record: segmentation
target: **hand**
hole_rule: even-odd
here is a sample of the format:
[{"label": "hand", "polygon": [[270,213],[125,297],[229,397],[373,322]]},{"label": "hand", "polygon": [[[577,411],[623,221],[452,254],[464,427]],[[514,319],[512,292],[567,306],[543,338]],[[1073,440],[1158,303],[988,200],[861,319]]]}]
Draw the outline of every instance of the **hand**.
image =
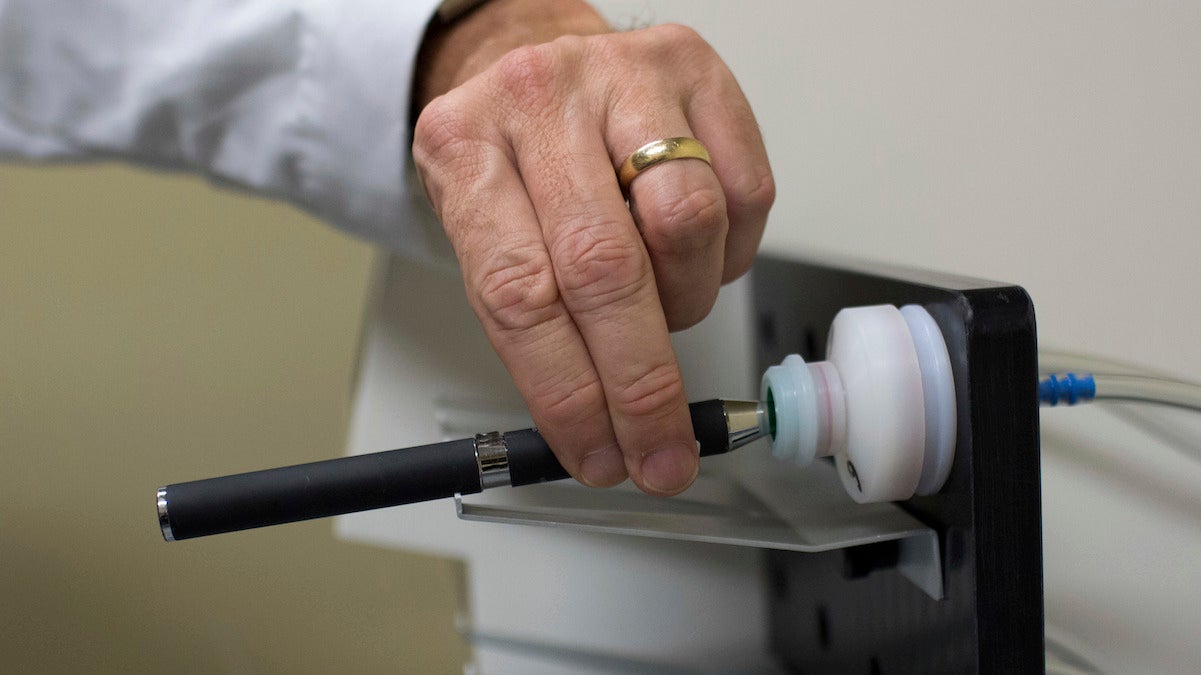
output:
[{"label": "hand", "polygon": [[[416,123],[413,156],[427,193],[457,253],[471,305],[522,394],[539,429],[566,468],[578,481],[595,486],[612,486],[628,476],[646,493],[667,495],[681,492],[696,478],[698,458],[681,377],[667,332],[694,325],[710,311],[721,284],[743,275],[752,263],[775,192],[765,149],[749,105],[727,67],[697,34],[679,25],[615,34],[589,6],[574,0],[492,0],[459,21],[428,36],[419,73],[418,101],[425,104]],[[669,161],[650,168],[633,180],[628,207],[614,173],[624,159],[648,141],[675,136],[694,136],[708,147],[713,167],[694,159]]]}]

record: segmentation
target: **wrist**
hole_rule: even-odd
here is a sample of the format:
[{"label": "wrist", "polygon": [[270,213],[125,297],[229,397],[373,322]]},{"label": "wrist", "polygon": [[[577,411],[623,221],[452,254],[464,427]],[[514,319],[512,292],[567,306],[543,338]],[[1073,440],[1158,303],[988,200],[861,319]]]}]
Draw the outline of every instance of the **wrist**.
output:
[{"label": "wrist", "polygon": [[609,24],[584,0],[488,0],[481,5],[448,22],[435,17],[426,33],[418,59],[414,83],[415,112],[419,112],[429,101],[459,85],[490,66],[508,52],[522,46],[545,43],[565,35],[588,35],[610,32]]}]

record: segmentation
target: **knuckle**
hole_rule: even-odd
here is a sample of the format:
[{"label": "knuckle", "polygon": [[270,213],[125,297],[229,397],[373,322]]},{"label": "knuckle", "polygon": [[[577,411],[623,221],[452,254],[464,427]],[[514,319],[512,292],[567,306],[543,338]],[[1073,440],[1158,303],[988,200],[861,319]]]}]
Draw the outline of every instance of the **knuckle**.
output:
[{"label": "knuckle", "polygon": [[472,201],[469,195],[486,183],[485,179],[495,165],[493,150],[495,146],[482,139],[478,125],[454,105],[446,103],[444,99],[436,99],[423,110],[415,126],[412,153],[414,164],[434,210],[449,232],[468,218],[459,218],[458,210],[469,209]]},{"label": "knuckle", "polygon": [[724,68],[723,64],[709,43],[695,30],[687,26],[679,24],[666,24],[650,29],[657,32],[653,35],[659,53],[662,57],[669,58],[678,63],[687,63],[689,68],[698,72],[715,67]]},{"label": "knuckle", "polygon": [[704,45],[706,48],[709,44],[693,29],[687,26],[680,24],[670,23],[661,25],[655,28],[660,34],[660,39],[669,41],[678,45],[695,47]]},{"label": "knuckle", "polygon": [[[751,269],[754,261],[754,249],[756,249],[770,210],[774,202],[776,191],[775,183],[770,170],[765,167],[748,181],[745,189],[741,190],[738,199],[731,197],[732,213],[740,214],[744,225],[750,225],[749,229],[744,226],[741,235],[745,240],[732,251],[728,248],[722,278],[723,283],[731,282],[741,277]],[[754,237],[753,242],[748,239]]]},{"label": "knuckle", "polygon": [[419,166],[428,166],[445,157],[459,155],[463,146],[476,138],[477,134],[474,122],[444,96],[428,103],[420,114],[414,128],[413,155],[415,163]]},{"label": "knuckle", "polygon": [[738,205],[756,213],[766,213],[773,206],[776,196],[776,186],[772,172],[769,167],[763,167],[753,172],[737,186],[733,199],[737,199]]},{"label": "knuckle", "polygon": [[[414,129],[412,153],[414,164],[439,217],[444,218],[443,199],[452,185],[477,186],[493,164],[490,158],[493,146],[482,137],[479,121],[462,112],[460,108],[443,97],[428,104],[420,115]],[[462,194],[463,190],[455,190],[455,194]]]},{"label": "knuckle", "polygon": [[663,416],[673,413],[682,403],[684,395],[684,386],[678,370],[674,363],[658,363],[642,370],[626,382],[617,384],[613,399],[614,405],[625,414],[636,417],[650,417]]},{"label": "knuckle", "polygon": [[556,55],[557,47],[552,44],[543,44],[519,47],[509,52],[496,63],[495,70],[499,85],[508,99],[529,110],[539,110],[553,103],[558,81],[558,59]]},{"label": "knuckle", "polygon": [[577,35],[564,35],[555,39],[549,43],[549,47],[562,57],[569,59],[582,55],[591,43],[592,39],[588,37]]},{"label": "knuckle", "polygon": [[556,242],[552,255],[556,261],[563,292],[572,295],[582,311],[620,302],[633,295],[645,285],[651,277],[649,263],[636,240],[610,234],[623,225],[616,223],[599,223],[572,233]]},{"label": "knuckle", "polygon": [[[630,55],[630,40],[620,33],[611,33],[580,38],[576,38],[579,42],[567,44],[572,48],[578,49],[580,54],[587,58],[590,62],[602,64],[620,62],[628,62]],[[566,40],[569,38],[559,38],[559,40]]]},{"label": "knuckle", "polygon": [[637,204],[644,221],[644,237],[649,248],[655,251],[697,250],[723,240],[728,228],[725,199],[720,189],[713,187],[701,187],[682,194],[657,194],[646,204]]},{"label": "knuckle", "polygon": [[560,313],[558,290],[553,271],[544,251],[532,247],[512,250],[497,263],[483,271],[477,284],[477,297],[482,310],[504,330],[519,331],[528,329],[551,320]]}]

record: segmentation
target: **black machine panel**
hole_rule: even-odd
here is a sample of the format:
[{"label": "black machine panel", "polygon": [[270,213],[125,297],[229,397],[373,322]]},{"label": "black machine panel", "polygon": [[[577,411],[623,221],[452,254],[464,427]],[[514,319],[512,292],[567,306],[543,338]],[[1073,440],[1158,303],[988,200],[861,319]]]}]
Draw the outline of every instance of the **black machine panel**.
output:
[{"label": "black machine panel", "polygon": [[896,542],[817,554],[774,551],[768,555],[772,649],[789,670],[804,673],[897,674],[928,673],[1038,673],[1044,671],[1044,637],[1036,339],[1034,310],[1028,294],[1017,286],[873,265],[816,263],[760,258],[753,277],[759,373],[794,352],[809,360],[823,357],[832,317],[843,307],[878,304],[921,304],[933,315],[947,341],[958,395],[957,454],[950,478],[940,494],[910,499],[899,506],[938,531],[943,559],[945,598],[936,602],[898,574]]}]

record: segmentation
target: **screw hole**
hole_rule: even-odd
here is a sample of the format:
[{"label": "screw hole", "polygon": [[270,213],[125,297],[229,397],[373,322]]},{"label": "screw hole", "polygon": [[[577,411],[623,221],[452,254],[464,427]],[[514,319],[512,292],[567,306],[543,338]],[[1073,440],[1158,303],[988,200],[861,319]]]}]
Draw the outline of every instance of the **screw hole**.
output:
[{"label": "screw hole", "polygon": [[772,592],[779,598],[787,598],[789,587],[786,566],[773,558],[769,563],[769,581]]},{"label": "screw hole", "polygon": [[812,361],[817,359],[817,341],[815,332],[812,327],[806,327],[803,337],[803,345],[802,356],[807,361]]},{"label": "screw hole", "polygon": [[827,651],[830,647],[830,636],[828,611],[825,605],[818,605],[816,612],[816,619],[818,636],[818,640],[821,647]]},{"label": "screw hole", "polygon": [[774,348],[777,344],[778,334],[774,315],[767,313],[759,315],[759,332],[763,345],[767,348]]}]

